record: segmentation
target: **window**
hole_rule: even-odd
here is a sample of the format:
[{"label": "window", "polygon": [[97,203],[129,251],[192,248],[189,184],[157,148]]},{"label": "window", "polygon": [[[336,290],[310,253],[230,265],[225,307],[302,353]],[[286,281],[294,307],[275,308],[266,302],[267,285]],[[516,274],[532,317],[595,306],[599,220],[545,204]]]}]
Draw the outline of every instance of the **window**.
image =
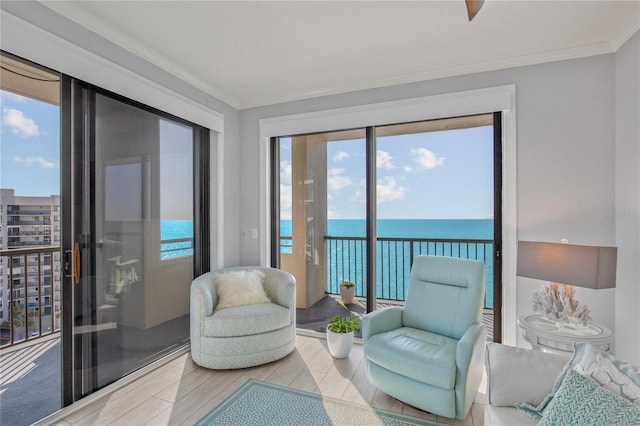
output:
[{"label": "window", "polygon": [[282,137],[273,139],[276,176],[280,221],[272,258],[277,258],[279,267],[293,273],[301,290],[298,299],[298,327],[322,332],[341,291],[341,283],[346,280],[355,284],[355,294],[360,302],[348,308],[361,314],[378,306],[401,303],[405,300],[413,257],[421,254],[442,255],[480,260],[485,262],[488,288],[486,293],[487,323],[491,324],[493,297],[494,269],[495,229],[493,216],[496,211],[494,192],[494,114],[483,115]]}]

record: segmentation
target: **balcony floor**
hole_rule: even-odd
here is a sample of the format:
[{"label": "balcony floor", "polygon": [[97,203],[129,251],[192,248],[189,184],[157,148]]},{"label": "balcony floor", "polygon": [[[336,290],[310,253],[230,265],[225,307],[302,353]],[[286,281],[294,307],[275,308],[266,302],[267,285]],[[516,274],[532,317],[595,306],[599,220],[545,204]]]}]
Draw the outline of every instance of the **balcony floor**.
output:
[{"label": "balcony floor", "polygon": [[16,426],[29,425],[61,408],[61,378],[60,333],[55,333],[47,336],[0,350],[0,424]]}]

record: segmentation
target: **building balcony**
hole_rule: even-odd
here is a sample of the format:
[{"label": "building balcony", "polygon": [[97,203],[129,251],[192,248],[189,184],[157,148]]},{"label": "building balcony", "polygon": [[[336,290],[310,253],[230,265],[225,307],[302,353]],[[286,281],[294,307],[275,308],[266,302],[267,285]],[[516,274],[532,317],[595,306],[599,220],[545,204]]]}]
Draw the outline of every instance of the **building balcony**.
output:
[{"label": "building balcony", "polygon": [[[45,271],[43,263],[45,258],[50,259],[52,253],[59,252],[60,247],[35,248],[2,250],[0,254],[3,259],[7,258],[8,267],[5,275],[8,279],[1,282],[7,289],[8,300],[3,300],[3,304],[10,307],[8,317],[2,324],[0,347],[8,347],[23,342],[27,342],[35,338],[53,333],[60,330],[60,314],[50,314],[51,281],[51,270],[49,265]],[[16,266],[35,256],[40,266],[29,266],[27,274],[27,280],[24,279],[24,268]],[[50,313],[45,313],[47,305]],[[25,304],[25,294],[28,300]],[[50,301],[45,305],[45,299]],[[52,273],[59,274],[59,270]]]}]

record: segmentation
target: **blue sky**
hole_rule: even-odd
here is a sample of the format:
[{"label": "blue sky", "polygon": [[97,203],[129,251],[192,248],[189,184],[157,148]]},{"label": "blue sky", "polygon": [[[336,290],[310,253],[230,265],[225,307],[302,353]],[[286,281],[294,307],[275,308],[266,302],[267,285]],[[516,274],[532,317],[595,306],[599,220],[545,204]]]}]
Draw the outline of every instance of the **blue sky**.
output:
[{"label": "blue sky", "polygon": [[0,106],[1,116],[0,139],[0,188],[14,188],[18,196],[41,196],[56,195],[60,193],[60,160],[59,149],[60,145],[59,114],[59,107],[4,91],[0,91]]},{"label": "blue sky", "polygon": [[[378,219],[484,219],[493,217],[493,130],[491,126],[384,137],[377,137],[377,195]],[[328,218],[361,219],[365,217],[364,183],[365,177],[365,139],[330,142],[327,149],[328,187]],[[290,218],[290,196],[285,194],[290,190],[291,178],[290,158],[286,139],[282,142],[281,160],[282,219]]]}]

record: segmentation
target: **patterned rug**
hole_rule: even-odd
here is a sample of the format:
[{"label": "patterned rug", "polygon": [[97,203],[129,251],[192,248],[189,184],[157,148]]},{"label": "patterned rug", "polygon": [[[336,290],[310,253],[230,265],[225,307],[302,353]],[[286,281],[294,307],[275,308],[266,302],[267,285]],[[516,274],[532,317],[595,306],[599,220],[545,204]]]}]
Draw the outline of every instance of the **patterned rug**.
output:
[{"label": "patterned rug", "polygon": [[355,404],[311,393],[250,379],[198,422],[196,426],[229,425],[260,426],[272,425],[276,426],[325,425],[382,425],[405,426],[414,425],[425,426],[444,426],[440,423]]}]

